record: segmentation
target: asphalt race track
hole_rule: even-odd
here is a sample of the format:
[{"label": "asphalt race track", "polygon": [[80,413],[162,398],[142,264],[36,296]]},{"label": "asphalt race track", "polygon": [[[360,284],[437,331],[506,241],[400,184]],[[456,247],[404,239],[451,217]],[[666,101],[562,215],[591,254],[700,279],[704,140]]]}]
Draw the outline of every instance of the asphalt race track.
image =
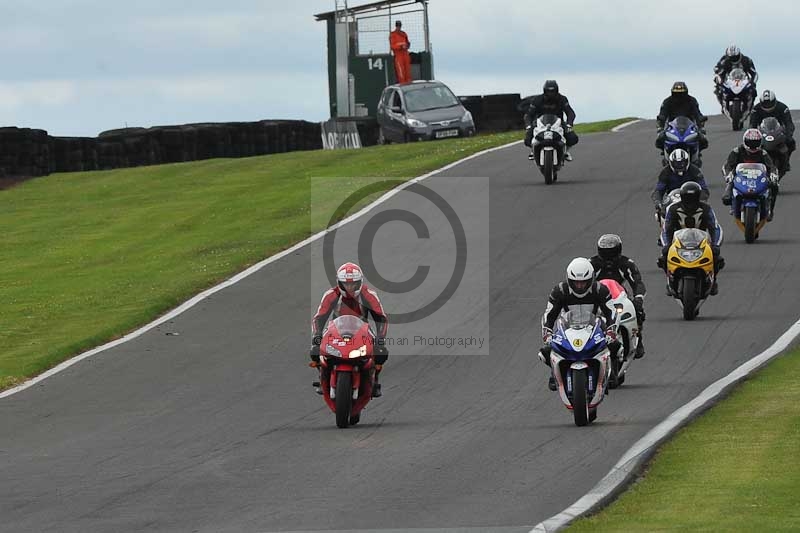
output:
[{"label": "asphalt race track", "polygon": [[[371,402],[358,427],[337,430],[333,415],[309,386],[316,373],[306,366],[310,317],[324,288],[321,240],[280,260],[140,338],[91,358],[0,403],[0,531],[198,531],[209,532],[453,528],[520,532],[562,510],[595,485],[638,438],[704,388],[768,346],[797,319],[800,294],[799,176],[787,175],[775,217],[756,243],[748,246],[720,201],[722,186],[719,169],[726,153],[741,139],[720,116],[708,122],[711,146],[703,155],[714,206],[726,232],[719,295],[707,302],[696,322],[683,322],[679,306],[664,294],[663,274],[655,267],[657,230],[649,197],[660,163],[653,143],[654,122],[641,122],[616,133],[585,135],[573,151],[576,159],[551,187],[546,185],[519,145],[491,153],[422,182],[451,205],[463,226],[467,241],[457,246],[448,222],[435,205],[410,192],[400,193],[374,211],[411,210],[427,222],[429,238],[420,240],[407,223],[391,222],[376,232],[375,261],[383,277],[396,281],[410,278],[420,264],[431,266],[424,285],[404,294],[380,293],[389,312],[410,312],[423,306],[449,282],[459,249],[468,251],[462,283],[440,310],[421,320],[391,326],[392,352],[383,376],[384,397]],[[573,256],[592,254],[599,233],[620,233],[626,253],[638,261],[648,286],[645,359],[633,363],[626,384],[607,398],[594,425],[580,429],[546,383],[546,368],[534,356],[539,344],[539,321],[548,294]],[[369,217],[363,217],[337,232],[335,261],[355,257],[356,242]],[[484,340],[483,346],[431,345],[415,337]]]}]

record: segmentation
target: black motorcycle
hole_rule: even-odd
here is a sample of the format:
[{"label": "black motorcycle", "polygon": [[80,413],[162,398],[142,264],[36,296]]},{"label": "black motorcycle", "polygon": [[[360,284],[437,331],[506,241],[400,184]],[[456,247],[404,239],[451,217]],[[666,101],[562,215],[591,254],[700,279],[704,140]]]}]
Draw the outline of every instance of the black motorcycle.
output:
[{"label": "black motorcycle", "polygon": [[762,148],[767,151],[775,164],[779,175],[779,179],[782,178],[786,171],[786,163],[788,159],[788,148],[786,145],[786,137],[784,128],[780,122],[774,117],[768,117],[763,119],[758,128],[762,135]]}]

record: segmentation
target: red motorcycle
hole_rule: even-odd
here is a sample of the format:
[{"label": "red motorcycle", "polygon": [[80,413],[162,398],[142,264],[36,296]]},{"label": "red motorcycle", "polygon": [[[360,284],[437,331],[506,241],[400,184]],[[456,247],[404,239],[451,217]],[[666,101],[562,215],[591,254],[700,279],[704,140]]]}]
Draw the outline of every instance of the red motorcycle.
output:
[{"label": "red motorcycle", "polygon": [[336,424],[340,429],[359,423],[361,412],[371,399],[377,366],[374,361],[373,349],[375,337],[368,323],[355,316],[341,316],[330,322],[323,332],[320,348],[320,365],[321,369],[320,384],[325,402],[336,415]]}]

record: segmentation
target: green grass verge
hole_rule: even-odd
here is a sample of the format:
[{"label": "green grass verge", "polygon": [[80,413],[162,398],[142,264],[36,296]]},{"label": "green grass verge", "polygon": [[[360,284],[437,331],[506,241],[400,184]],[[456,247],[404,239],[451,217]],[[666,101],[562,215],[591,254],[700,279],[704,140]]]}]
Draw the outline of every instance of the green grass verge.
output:
[{"label": "green grass verge", "polygon": [[[311,151],[238,159],[222,159],[108,171],[56,174],[27,182],[0,193],[0,227],[4,237],[0,265],[0,390],[10,387],[53,366],[75,354],[122,335],[147,322],[204,289],[324,228],[327,220],[310,216],[310,180],[314,178],[315,196],[325,196],[332,208],[373,177],[413,178],[484,149],[521,139],[520,131],[501,134],[349,151]],[[596,124],[578,125],[576,131],[596,131]],[[605,130],[629,119],[603,122]]]},{"label": "green grass verge", "polygon": [[659,450],[642,478],[605,510],[592,517],[578,520],[567,532],[644,531],[770,531],[800,531],[800,460],[800,380],[800,350],[776,360],[754,377],[735,389],[729,397],[682,430]]}]

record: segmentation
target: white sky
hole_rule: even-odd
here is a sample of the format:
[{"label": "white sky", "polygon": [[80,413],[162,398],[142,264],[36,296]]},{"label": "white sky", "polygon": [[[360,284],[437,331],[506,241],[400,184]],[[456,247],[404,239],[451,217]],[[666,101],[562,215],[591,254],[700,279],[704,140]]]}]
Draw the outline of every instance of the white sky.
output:
[{"label": "white sky", "polygon": [[[90,0],[0,0],[0,66],[0,124],[43,128],[56,135],[95,135],[101,131],[126,126],[283,118],[322,120],[328,116],[325,24],[313,19],[313,14],[334,9],[334,0],[225,0],[138,0],[134,2]],[[674,79],[685,80],[707,114],[718,112],[712,95],[711,69],[728,44],[735,41],[755,62],[761,77],[758,88],[772,88],[790,107],[800,107],[800,55],[797,50],[800,9],[790,0],[763,2],[736,0],[674,0],[667,3],[648,0],[560,0],[552,3],[527,0],[430,0],[430,20],[436,75],[459,95],[504,92],[534,94],[548,77],[557,79],[582,121],[632,115],[653,117]]]}]

